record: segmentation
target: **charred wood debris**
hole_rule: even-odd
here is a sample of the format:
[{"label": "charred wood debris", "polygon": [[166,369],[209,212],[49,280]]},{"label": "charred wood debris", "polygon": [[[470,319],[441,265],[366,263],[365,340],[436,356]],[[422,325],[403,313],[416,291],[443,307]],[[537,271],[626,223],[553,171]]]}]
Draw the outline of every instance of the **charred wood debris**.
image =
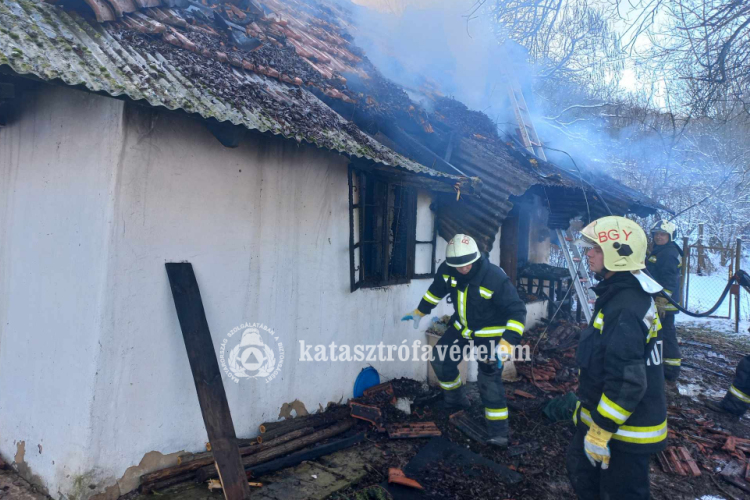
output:
[{"label": "charred wood debris", "polygon": [[[261,424],[258,437],[238,440],[242,462],[253,485],[261,488],[265,474],[353,446],[373,446],[380,449],[383,457],[363,479],[331,497],[335,499],[368,498],[360,493],[385,481],[418,491],[426,498],[474,499],[517,498],[555,499],[572,497],[565,469],[565,452],[574,430],[570,417],[572,410],[562,418],[551,419],[544,410],[552,400],[576,391],[578,382],[574,356],[581,325],[559,320],[551,326],[543,337],[544,327],[535,328],[524,335],[524,343],[533,353],[531,362],[516,362],[517,380],[506,382],[511,431],[511,446],[503,451],[471,439],[455,425],[456,412],[443,409],[440,390],[415,380],[399,378],[368,389],[363,397],[350,400],[346,405],[331,405],[324,412]],[[728,499],[750,498],[750,425],[730,417],[713,413],[697,398],[681,396],[676,387],[671,385],[667,388],[669,423],[669,447],[652,458],[651,489],[655,499],[698,498],[702,495],[719,494]],[[732,344],[713,345],[712,349],[727,349],[715,356],[703,356],[710,346],[681,331],[683,358],[696,368],[684,371],[681,381],[701,382],[714,391],[726,390],[741,349]],[[407,477],[402,470],[430,440],[438,436],[466,448],[472,452],[520,474],[521,480],[513,485],[495,471],[482,465],[473,466],[471,474],[459,473],[450,461],[441,460],[439,456],[417,477]],[[216,486],[217,473],[208,442],[207,451],[181,457],[179,465],[141,476],[141,492],[159,492],[174,485],[193,481]],[[470,383],[468,392],[473,405],[465,414],[476,423],[483,424],[483,411],[478,392]]]}]

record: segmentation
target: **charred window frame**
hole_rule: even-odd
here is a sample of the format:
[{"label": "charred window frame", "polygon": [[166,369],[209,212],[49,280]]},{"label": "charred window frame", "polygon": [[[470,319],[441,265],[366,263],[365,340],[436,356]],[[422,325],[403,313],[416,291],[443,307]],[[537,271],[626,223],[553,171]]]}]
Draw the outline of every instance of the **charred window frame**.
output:
[{"label": "charred window frame", "polygon": [[350,229],[350,280],[352,293],[359,288],[378,287],[407,283],[412,279],[427,276],[415,274],[416,244],[433,244],[433,263],[431,269],[434,275],[434,242],[416,242],[417,205],[417,193],[416,189],[381,174],[362,170],[350,165],[348,173]]}]

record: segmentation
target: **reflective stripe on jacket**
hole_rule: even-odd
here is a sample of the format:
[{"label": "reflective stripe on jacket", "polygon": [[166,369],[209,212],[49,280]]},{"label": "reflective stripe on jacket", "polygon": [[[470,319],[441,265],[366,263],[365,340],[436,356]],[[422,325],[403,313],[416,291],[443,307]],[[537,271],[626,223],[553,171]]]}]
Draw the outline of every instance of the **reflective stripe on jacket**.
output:
[{"label": "reflective stripe on jacket", "polygon": [[461,277],[455,268],[449,266],[444,262],[439,266],[434,280],[420,302],[418,310],[427,315],[445,296],[450,295],[455,311],[450,323],[466,338],[502,338],[513,345],[519,344],[525,328],[526,308],[509,278],[500,267],[492,264],[484,256],[477,262],[482,268],[467,282],[462,282]]},{"label": "reflective stripe on jacket", "polygon": [[580,370],[578,394],[581,406],[576,412],[577,425],[589,427],[592,421],[605,430],[614,433],[611,446],[632,453],[645,452],[650,454],[666,447],[667,427],[666,401],[664,385],[661,325],[653,300],[641,287],[636,278],[628,272],[618,272],[595,287],[598,297],[591,323],[581,334],[576,357]]}]

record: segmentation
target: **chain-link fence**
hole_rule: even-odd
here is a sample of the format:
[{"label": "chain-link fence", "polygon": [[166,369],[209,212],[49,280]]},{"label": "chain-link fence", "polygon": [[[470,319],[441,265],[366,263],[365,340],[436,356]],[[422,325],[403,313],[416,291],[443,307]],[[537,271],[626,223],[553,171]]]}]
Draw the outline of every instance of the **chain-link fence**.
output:
[{"label": "chain-link fence", "polygon": [[[695,312],[704,312],[714,306],[724,290],[730,278],[735,274],[737,265],[737,256],[741,250],[741,243],[738,239],[735,248],[716,247],[703,245],[699,242],[691,245],[684,243],[683,274],[684,285],[683,290],[683,305],[687,310]],[[736,286],[711,317],[728,319],[738,317],[736,295],[740,291]]]}]

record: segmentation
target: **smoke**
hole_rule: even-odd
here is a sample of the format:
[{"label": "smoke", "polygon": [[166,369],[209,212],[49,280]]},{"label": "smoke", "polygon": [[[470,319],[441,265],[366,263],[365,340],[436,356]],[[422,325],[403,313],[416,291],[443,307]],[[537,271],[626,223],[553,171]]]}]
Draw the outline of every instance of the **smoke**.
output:
[{"label": "smoke", "polygon": [[[633,130],[618,130],[621,137],[612,136],[607,120],[585,108],[592,98],[580,83],[562,79],[541,84],[535,81],[538,69],[528,62],[526,49],[511,41],[499,42],[502,28],[486,8],[477,9],[476,0],[354,0],[357,4],[347,3],[354,16],[351,32],[355,42],[384,76],[404,87],[411,100],[430,112],[434,91],[456,99],[471,109],[483,112],[496,124],[499,133],[516,137],[517,121],[508,96],[509,76],[522,90],[533,123],[544,145],[550,147],[545,151],[549,160],[568,170],[612,170],[608,155],[612,144],[628,144],[638,151],[653,151],[655,144],[637,143]],[[571,110],[560,113],[572,104]],[[534,88],[542,92],[535,96]],[[564,150],[566,154],[552,149]]]},{"label": "smoke", "polygon": [[[586,67],[600,55],[589,48],[578,63],[554,78],[544,78],[560,61],[541,61],[539,68],[529,64],[527,55],[522,47],[499,43],[501,27],[486,9],[475,12],[476,0],[337,0],[345,3],[354,16],[352,26],[348,27],[354,41],[386,78],[402,86],[412,100],[430,113],[436,91],[463,103],[473,110],[484,112],[496,125],[500,134],[516,135],[517,124],[508,96],[506,73],[515,76],[526,99],[532,120],[543,143],[548,160],[576,174],[578,170],[607,173],[629,186],[679,211],[695,205],[676,222],[692,228],[696,221],[715,220],[717,226],[747,231],[750,208],[742,189],[730,190],[734,184],[746,186],[746,178],[731,173],[740,164],[746,166],[750,151],[738,152],[737,144],[746,144],[750,123],[738,128],[705,118],[688,122],[654,107],[650,94],[621,88],[614,73],[601,75]],[[710,194],[709,202],[694,205]]]},{"label": "smoke", "polygon": [[372,7],[387,7],[384,12],[365,7],[354,7],[356,29],[353,33],[356,43],[385,77],[403,86],[414,101],[420,103],[429,111],[431,101],[425,97],[426,93],[436,90],[465,104],[471,109],[484,112],[497,123],[506,124],[513,118],[507,100],[507,89],[504,72],[511,64],[516,75],[522,77],[521,85],[529,86],[531,73],[522,48],[499,44],[490,17],[481,11],[471,14],[476,6],[475,0],[446,0],[397,2],[384,0],[358,0]]},{"label": "smoke", "polygon": [[[612,140],[605,134],[606,122],[587,119],[568,127],[544,118],[556,115],[561,102],[566,102],[579,91],[562,82],[547,94],[547,100],[537,99],[534,93],[534,79],[538,69],[528,62],[526,49],[511,41],[499,42],[502,28],[485,8],[477,10],[476,0],[354,0],[358,5],[348,4],[354,15],[352,34],[355,42],[385,77],[403,86],[412,100],[431,112],[430,92],[436,90],[463,103],[470,109],[483,112],[496,124],[499,133],[515,136],[518,125],[508,95],[509,74],[522,90],[532,120],[544,144],[570,153],[576,161],[575,166],[566,154],[548,150],[547,155],[550,160],[572,170],[593,163],[598,170],[604,164],[597,155],[602,152],[601,143]],[[572,114],[561,118],[562,123],[576,116]]]}]

